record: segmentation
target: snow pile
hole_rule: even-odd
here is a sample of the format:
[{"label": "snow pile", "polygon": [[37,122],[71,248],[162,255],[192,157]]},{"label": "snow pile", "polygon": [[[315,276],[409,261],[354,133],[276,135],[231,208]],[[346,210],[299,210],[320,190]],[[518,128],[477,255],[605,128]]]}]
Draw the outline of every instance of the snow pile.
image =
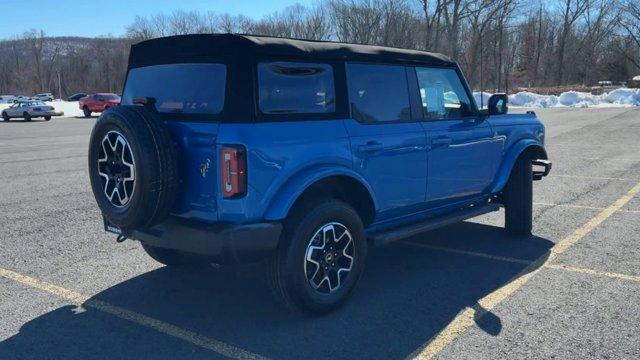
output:
[{"label": "snow pile", "polygon": [[[56,111],[63,111],[65,117],[83,117],[83,111],[78,107],[78,102],[56,101],[51,102],[46,102],[46,104],[54,107]],[[0,111],[8,107],[12,104],[4,103],[6,104],[0,104]]]},{"label": "snow pile", "polygon": [[476,104],[477,104],[479,108],[481,104],[481,93],[482,95],[482,103],[484,106],[482,107],[486,108],[487,107],[487,103],[489,98],[492,94],[487,92],[473,92],[473,95],[475,99]]},{"label": "snow pile", "polygon": [[544,108],[556,106],[558,103],[558,98],[553,95],[548,96],[536,94],[531,92],[523,91],[515,94],[509,95],[509,105],[519,107],[539,107]]},{"label": "snow pile", "polygon": [[[640,106],[640,89],[620,88],[601,95],[595,95],[590,93],[573,91],[564,92],[560,96],[550,95],[541,95],[530,92],[524,91],[509,95],[509,106],[514,107],[540,108],[557,107],[619,107]],[[488,100],[492,93],[483,92],[485,108]],[[480,103],[480,92],[474,92],[474,97],[478,106]]]},{"label": "snow pile", "polygon": [[631,105],[640,106],[640,89],[635,89],[621,88],[602,95],[604,101],[611,104],[624,105]]},{"label": "snow pile", "polygon": [[597,105],[601,102],[600,101],[599,96],[596,96],[590,93],[573,91],[569,91],[561,94],[558,99],[560,104],[569,107],[587,107]]}]

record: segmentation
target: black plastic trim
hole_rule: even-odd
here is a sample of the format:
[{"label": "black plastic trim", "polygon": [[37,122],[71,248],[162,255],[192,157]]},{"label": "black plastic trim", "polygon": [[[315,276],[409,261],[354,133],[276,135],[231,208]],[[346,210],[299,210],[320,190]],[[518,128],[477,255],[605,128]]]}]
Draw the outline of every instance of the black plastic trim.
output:
[{"label": "black plastic trim", "polygon": [[277,222],[272,222],[245,224],[236,224],[226,223],[206,224],[194,221],[172,217],[159,224],[149,228],[135,230],[128,234],[129,238],[138,240],[145,244],[158,247],[178,250],[206,256],[219,263],[244,263],[258,261],[264,259],[277,249],[282,228],[281,224]]}]

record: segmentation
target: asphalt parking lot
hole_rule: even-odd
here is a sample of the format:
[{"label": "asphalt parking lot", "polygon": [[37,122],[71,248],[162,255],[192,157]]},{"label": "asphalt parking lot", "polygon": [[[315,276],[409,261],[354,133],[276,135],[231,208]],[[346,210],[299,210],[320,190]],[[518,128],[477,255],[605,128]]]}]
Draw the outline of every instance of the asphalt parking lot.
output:
[{"label": "asphalt parking lot", "polygon": [[447,359],[542,358],[640,358],[640,108],[567,109],[535,110],[547,126],[547,147],[554,164],[552,175],[534,186],[534,236],[524,239],[509,239],[502,230],[502,213],[496,213],[372,250],[362,282],[352,300],[341,310],[320,318],[295,317],[278,307],[262,276],[265,269],[258,265],[217,269],[170,269],[153,262],[133,240],[117,244],[114,236],[105,234],[87,179],[86,152],[93,119],[62,118],[46,122],[0,122],[0,359],[79,358],[265,358],[284,359],[403,358],[410,357]]}]

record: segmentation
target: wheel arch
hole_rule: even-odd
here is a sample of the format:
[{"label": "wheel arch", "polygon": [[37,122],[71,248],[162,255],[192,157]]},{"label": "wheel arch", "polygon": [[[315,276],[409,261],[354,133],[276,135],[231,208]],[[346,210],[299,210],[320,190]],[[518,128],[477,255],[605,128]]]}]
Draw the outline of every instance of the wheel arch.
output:
[{"label": "wheel arch", "polygon": [[527,156],[533,159],[539,159],[548,160],[548,155],[542,143],[533,139],[523,139],[511,147],[507,152],[503,160],[497,176],[492,187],[491,193],[496,193],[502,191],[506,184],[513,168],[518,158],[522,156]]},{"label": "wheel arch", "polygon": [[332,198],[346,202],[353,207],[360,216],[365,227],[373,222],[377,206],[373,193],[369,185],[358,174],[346,169],[326,169],[313,171],[287,182],[280,190],[271,202],[265,214],[265,220],[281,220],[287,217],[291,210],[303,202],[313,198]]}]

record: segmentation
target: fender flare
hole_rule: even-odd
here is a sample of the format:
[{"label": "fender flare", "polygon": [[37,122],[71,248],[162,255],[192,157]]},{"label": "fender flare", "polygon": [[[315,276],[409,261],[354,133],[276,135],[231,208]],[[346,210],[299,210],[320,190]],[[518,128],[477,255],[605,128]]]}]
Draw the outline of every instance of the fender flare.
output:
[{"label": "fender flare", "polygon": [[293,176],[279,188],[269,203],[264,218],[270,221],[276,221],[286,218],[291,208],[303,192],[315,183],[332,176],[345,176],[350,177],[357,181],[366,188],[373,202],[374,207],[377,209],[378,205],[374,196],[372,189],[362,176],[350,169],[342,166],[337,167],[335,166],[322,165],[316,166],[302,170]]},{"label": "fender flare", "polygon": [[547,160],[548,156],[544,146],[539,141],[532,139],[523,139],[512,146],[506,153],[501,164],[498,174],[491,189],[491,193],[501,192],[506,185],[514,165],[520,155],[525,152],[532,152],[537,159]]}]

